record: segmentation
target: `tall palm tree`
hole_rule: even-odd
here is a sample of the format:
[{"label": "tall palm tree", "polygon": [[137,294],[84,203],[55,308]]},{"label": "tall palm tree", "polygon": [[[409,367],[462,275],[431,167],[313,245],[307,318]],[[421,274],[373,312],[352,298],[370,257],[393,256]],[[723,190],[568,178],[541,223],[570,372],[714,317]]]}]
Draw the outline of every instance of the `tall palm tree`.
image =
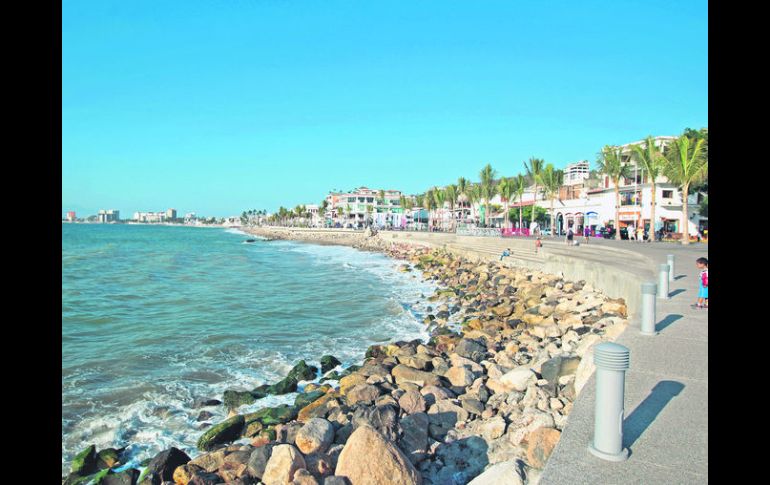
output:
[{"label": "tall palm tree", "polygon": [[513,180],[502,176],[500,180],[499,180],[497,188],[503,202],[504,206],[504,215],[503,228],[507,227],[509,220],[509,204],[513,191]]},{"label": "tall palm tree", "polygon": [[[438,213],[439,211],[443,214],[444,204],[446,200],[446,192],[438,188],[434,188],[433,193],[434,202]],[[443,228],[443,217],[441,217],[440,220]]]},{"label": "tall palm tree", "polygon": [[523,195],[525,191],[526,187],[526,181],[524,175],[518,174],[513,180],[512,187],[513,185],[512,192],[519,201],[519,230],[521,230],[523,222],[522,219],[522,213]]},{"label": "tall palm tree", "polygon": [[555,229],[555,219],[554,202],[559,192],[560,187],[563,183],[563,171],[555,169],[553,164],[548,163],[540,175],[540,180],[543,188],[544,196],[551,201],[551,233],[553,236]]},{"label": "tall palm tree", "polygon": [[471,184],[467,190],[467,195],[471,208],[471,216],[474,221],[477,219],[476,213],[476,204],[482,200],[482,192],[481,188],[479,184]]},{"label": "tall palm tree", "polygon": [[708,159],[704,150],[704,139],[693,139],[685,135],[683,135],[676,139],[671,149],[666,151],[666,160],[664,166],[664,175],[673,183],[679,185],[682,191],[683,209],[682,214],[683,224],[683,233],[682,244],[689,244],[689,233],[688,198],[690,185],[704,180],[708,175]]},{"label": "tall palm tree", "polygon": [[597,162],[599,172],[605,174],[612,180],[615,190],[615,239],[620,241],[619,218],[620,197],[619,193],[620,177],[628,178],[630,170],[628,165],[623,163],[622,148],[618,147],[605,146],[600,153]]},{"label": "tall palm tree", "polygon": [[[534,183],[534,189],[535,205],[537,200],[539,181],[540,183],[540,176],[543,170],[545,164],[545,160],[532,157],[529,160],[529,165],[524,161],[524,165],[527,175],[530,180],[530,183]],[[530,224],[534,223],[535,217],[534,205],[533,208]]]},{"label": "tall palm tree", "polygon": [[489,211],[489,206],[491,198],[494,197],[496,190],[494,179],[496,175],[496,172],[489,163],[479,172],[480,180],[480,185],[483,197],[485,201],[485,226],[489,225],[490,216]]},{"label": "tall palm tree", "polygon": [[429,210],[429,219],[428,224],[429,228],[433,227],[433,223],[434,214],[433,212],[436,206],[436,202],[433,193],[435,189],[431,188],[425,193],[424,198],[425,207]]},{"label": "tall palm tree", "polygon": [[665,162],[662,152],[659,148],[655,146],[654,139],[651,135],[645,139],[644,145],[632,145],[632,158],[636,160],[647,173],[651,183],[651,193],[652,191],[651,201],[650,234],[654,234],[655,228],[656,188],[656,179],[662,172]]},{"label": "tall palm tree", "polygon": [[455,205],[457,201],[458,194],[456,185],[451,184],[446,187],[444,191],[446,199],[449,202],[451,215],[451,228],[449,229],[454,229],[455,221],[456,220],[454,212]]}]

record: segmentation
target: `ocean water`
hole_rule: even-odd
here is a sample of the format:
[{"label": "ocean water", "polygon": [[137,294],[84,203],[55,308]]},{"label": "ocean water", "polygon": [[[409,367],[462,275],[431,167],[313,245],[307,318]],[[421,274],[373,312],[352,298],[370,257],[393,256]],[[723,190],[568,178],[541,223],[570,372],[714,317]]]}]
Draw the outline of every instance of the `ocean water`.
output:
[{"label": "ocean water", "polygon": [[[413,274],[397,272],[398,262],[379,254],[335,246],[320,246],[284,241],[244,243],[248,236],[238,230],[158,226],[63,224],[62,229],[62,474],[66,473],[73,456],[91,442],[99,448],[128,446],[132,465],[172,445],[194,454],[196,440],[203,433],[196,419],[200,410],[191,409],[194,397],[220,398],[227,387],[248,388],[282,379],[299,358],[316,365],[323,354],[334,354],[345,366],[360,362],[367,345],[397,340],[428,339],[423,319],[425,298],[436,288]],[[296,394],[264,398],[240,411],[292,401]],[[220,406],[205,409],[214,413],[214,424],[225,417],[225,410]]]}]

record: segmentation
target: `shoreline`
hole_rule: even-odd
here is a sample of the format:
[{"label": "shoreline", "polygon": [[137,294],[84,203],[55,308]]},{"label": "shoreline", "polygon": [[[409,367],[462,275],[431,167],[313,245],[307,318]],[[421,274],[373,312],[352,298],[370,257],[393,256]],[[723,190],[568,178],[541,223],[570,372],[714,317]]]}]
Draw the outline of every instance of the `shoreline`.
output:
[{"label": "shoreline", "polygon": [[[491,475],[505,468],[518,476],[520,483],[537,483],[542,468],[557,442],[574,400],[593,371],[592,345],[605,340],[614,340],[627,326],[625,303],[608,298],[584,284],[534,270],[503,266],[494,262],[473,262],[425,244],[386,241],[362,232],[302,231],[280,228],[250,228],[242,231],[269,239],[289,239],[313,244],[350,246],[360,250],[385,253],[389,257],[403,261],[401,272],[422,271],[423,280],[433,280],[438,290],[425,298],[433,305],[424,321],[431,336],[428,342],[415,341],[373,345],[367,349],[363,366],[352,366],[340,374],[332,370],[330,383],[307,384],[292,406],[279,406],[244,415],[232,413],[228,419],[207,429],[198,444],[203,453],[192,459],[181,451],[159,454],[147,466],[148,473],[158,473],[158,479],[187,483],[195,476],[229,483],[257,483],[257,478],[269,485],[273,475],[283,477],[274,483],[344,483],[333,477],[345,476],[354,484],[362,476],[360,467],[371,441],[381,441],[382,466],[388,468],[387,481],[393,479],[394,470],[403,475],[398,483],[469,483],[479,474]],[[222,396],[226,403],[246,401],[258,394],[258,389]],[[302,360],[285,380],[268,387],[277,386],[308,367]],[[176,454],[180,462],[171,468],[163,454]],[[250,445],[227,444],[246,437],[252,440]],[[449,325],[450,316],[461,317],[462,324]],[[85,468],[67,482],[74,484]],[[321,442],[319,447],[307,445],[308,441]],[[367,467],[365,475],[378,472]]]}]

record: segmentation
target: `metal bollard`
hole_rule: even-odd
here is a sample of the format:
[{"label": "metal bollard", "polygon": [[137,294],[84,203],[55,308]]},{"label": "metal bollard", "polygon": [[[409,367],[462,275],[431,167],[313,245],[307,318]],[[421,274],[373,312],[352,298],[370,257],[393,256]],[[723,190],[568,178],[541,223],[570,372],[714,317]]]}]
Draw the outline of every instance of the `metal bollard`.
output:
[{"label": "metal bollard", "polygon": [[667,254],[667,263],[669,267],[669,281],[674,281],[675,276],[674,261],[674,255],[669,254],[668,256]]},{"label": "metal bollard", "polygon": [[669,266],[666,264],[661,264],[659,268],[658,296],[658,298],[669,299]]},{"label": "metal bollard", "polygon": [[625,461],[628,457],[628,449],[622,447],[624,408],[624,388],[625,372],[629,367],[629,349],[616,343],[606,342],[594,346],[594,362],[596,366],[596,389],[594,438],[588,449],[594,455],[602,459],[610,461]]},{"label": "metal bollard", "polygon": [[641,285],[642,298],[641,315],[641,335],[656,335],[657,333],[655,328],[656,324],[656,298],[657,286],[655,282],[646,282]]}]

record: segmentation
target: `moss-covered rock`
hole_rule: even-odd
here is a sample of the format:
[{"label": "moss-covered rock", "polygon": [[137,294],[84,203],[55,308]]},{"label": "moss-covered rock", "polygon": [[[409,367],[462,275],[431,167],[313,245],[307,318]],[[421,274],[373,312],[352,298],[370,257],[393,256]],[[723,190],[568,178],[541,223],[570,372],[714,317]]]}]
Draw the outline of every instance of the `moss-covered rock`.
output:
[{"label": "moss-covered rock", "polygon": [[244,427],[242,434],[242,436],[248,438],[252,438],[259,435],[262,431],[264,429],[264,425],[258,420],[246,421]]},{"label": "moss-covered rock", "polygon": [[300,394],[296,397],[294,402],[294,406],[300,409],[304,407],[318,399],[326,393],[322,390],[316,390]]},{"label": "moss-covered rock", "polygon": [[243,415],[236,415],[208,429],[199,439],[197,443],[198,449],[204,451],[210,451],[217,445],[233,441],[240,436],[245,422]]},{"label": "moss-covered rock", "polygon": [[383,346],[374,344],[370,346],[367,350],[365,354],[365,358],[368,359],[370,358],[385,357],[387,356],[386,350]]},{"label": "moss-covered rock", "polygon": [[98,452],[96,459],[97,463],[96,464],[98,469],[100,470],[108,468],[112,468],[120,463],[120,454],[124,449],[119,450],[112,448],[107,448]]},{"label": "moss-covered rock", "polygon": [[321,367],[321,372],[325,374],[327,372],[332,369],[341,364],[341,362],[332,355],[326,355],[321,357],[320,361]]},{"label": "moss-covered rock", "polygon": [[268,386],[267,390],[268,394],[280,395],[287,394],[292,392],[296,392],[298,380],[293,376],[289,376],[275,384]]},{"label": "moss-covered rock", "polygon": [[318,368],[314,366],[308,366],[304,360],[300,360],[292,369],[287,376],[287,378],[293,378],[297,381],[305,381],[314,380],[316,377],[318,372]]},{"label": "moss-covered rock", "polygon": [[258,421],[267,426],[285,423],[296,418],[298,413],[298,409],[297,407],[284,404],[279,406],[263,408],[255,412],[243,416],[246,422]]},{"label": "moss-covered rock", "polygon": [[224,405],[229,409],[235,409],[242,405],[253,404],[256,400],[256,398],[251,391],[229,389],[224,391],[223,398]]},{"label": "moss-covered rock", "polygon": [[95,471],[96,463],[96,449],[95,445],[90,445],[75,456],[71,465],[71,472],[81,476],[89,475]]},{"label": "moss-covered rock", "polygon": [[94,481],[94,485],[101,485],[103,482],[106,476],[112,472],[109,468],[105,469],[104,469],[97,473],[92,477]]}]

